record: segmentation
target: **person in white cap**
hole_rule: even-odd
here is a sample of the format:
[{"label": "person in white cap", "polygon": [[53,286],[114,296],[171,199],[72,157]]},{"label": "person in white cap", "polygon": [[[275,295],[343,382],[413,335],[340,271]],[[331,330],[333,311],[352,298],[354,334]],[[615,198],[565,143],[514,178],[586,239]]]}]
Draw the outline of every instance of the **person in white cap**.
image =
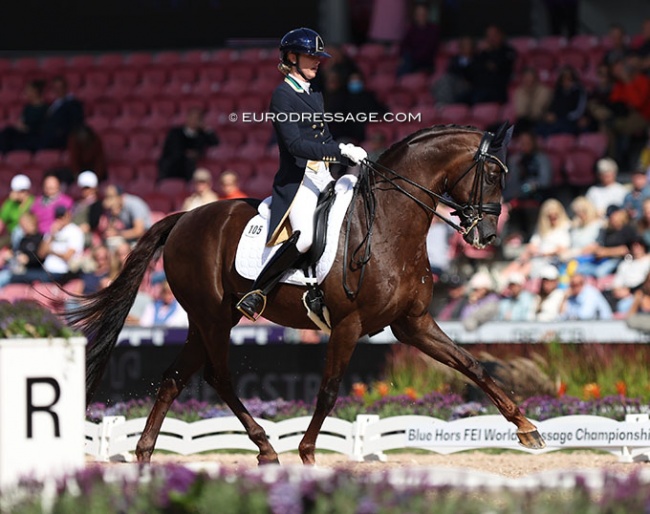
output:
[{"label": "person in white cap", "polygon": [[618,166],[616,162],[612,159],[607,157],[597,161],[598,181],[599,183],[590,187],[587,191],[586,196],[596,207],[599,214],[604,218],[608,206],[613,205],[622,205],[626,196],[629,191],[623,184],[617,182]]},{"label": "person in white cap", "polygon": [[22,236],[22,231],[19,224],[19,220],[23,213],[29,211],[34,201],[34,197],[31,193],[31,180],[25,174],[18,174],[13,177],[10,184],[11,192],[0,208],[0,241],[0,248],[11,245],[12,249],[16,247]]},{"label": "person in white cap", "polygon": [[541,280],[535,311],[535,317],[536,321],[545,322],[555,321],[559,318],[561,307],[565,297],[565,290],[558,288],[560,275],[558,269],[554,266],[549,264],[539,271],[538,276]]},{"label": "person in white cap", "polygon": [[508,278],[506,286],[503,293],[504,297],[499,300],[499,306],[496,319],[503,321],[533,321],[536,299],[531,292],[525,289],[526,277],[520,273],[512,273]]},{"label": "person in white cap", "polygon": [[209,170],[203,168],[199,168],[193,173],[192,182],[194,192],[184,200],[181,210],[188,211],[218,200],[218,195],[212,190],[212,176]]},{"label": "person in white cap", "polygon": [[76,202],[73,208],[72,221],[82,229],[85,235],[85,243],[87,247],[91,246],[92,233],[97,229],[103,212],[103,205],[98,193],[98,177],[92,170],[87,170],[79,174],[77,180],[77,184],[81,192],[81,196],[80,200]]}]

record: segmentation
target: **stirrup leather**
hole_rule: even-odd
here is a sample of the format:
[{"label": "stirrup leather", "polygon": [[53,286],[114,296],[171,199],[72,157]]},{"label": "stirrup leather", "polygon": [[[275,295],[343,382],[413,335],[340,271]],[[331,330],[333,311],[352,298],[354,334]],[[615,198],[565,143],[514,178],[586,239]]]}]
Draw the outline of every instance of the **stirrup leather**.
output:
[{"label": "stirrup leather", "polygon": [[[245,294],[237,304],[236,307],[246,318],[253,322],[257,321],[262,314],[266,307],[267,301],[266,295],[262,291],[261,289],[255,289]],[[256,295],[262,299],[262,305],[258,313],[258,310],[246,309],[245,301],[252,295]]]}]

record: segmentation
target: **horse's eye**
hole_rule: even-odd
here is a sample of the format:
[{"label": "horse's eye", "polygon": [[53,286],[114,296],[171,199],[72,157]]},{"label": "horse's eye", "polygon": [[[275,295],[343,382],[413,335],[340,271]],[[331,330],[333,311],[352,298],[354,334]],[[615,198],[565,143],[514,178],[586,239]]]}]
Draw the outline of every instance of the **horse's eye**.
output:
[{"label": "horse's eye", "polygon": [[486,183],[490,185],[494,185],[498,183],[499,182],[500,174],[499,172],[490,170],[485,175]]}]

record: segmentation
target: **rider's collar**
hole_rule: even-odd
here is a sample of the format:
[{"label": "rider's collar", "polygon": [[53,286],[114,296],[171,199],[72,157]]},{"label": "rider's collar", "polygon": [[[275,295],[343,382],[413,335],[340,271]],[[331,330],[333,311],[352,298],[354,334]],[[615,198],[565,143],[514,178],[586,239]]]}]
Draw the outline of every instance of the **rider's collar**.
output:
[{"label": "rider's collar", "polygon": [[285,80],[296,92],[301,93],[306,92],[308,95],[310,92],[310,83],[296,78],[289,75],[285,75]]}]

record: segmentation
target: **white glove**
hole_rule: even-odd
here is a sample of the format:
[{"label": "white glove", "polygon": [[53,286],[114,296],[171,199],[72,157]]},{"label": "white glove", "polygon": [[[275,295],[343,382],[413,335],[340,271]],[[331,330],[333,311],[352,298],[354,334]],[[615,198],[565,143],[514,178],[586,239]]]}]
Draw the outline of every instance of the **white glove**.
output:
[{"label": "white glove", "polygon": [[362,148],[358,146],[351,144],[345,144],[341,143],[339,146],[342,155],[347,158],[355,164],[358,164],[362,161],[368,157],[367,152]]}]

